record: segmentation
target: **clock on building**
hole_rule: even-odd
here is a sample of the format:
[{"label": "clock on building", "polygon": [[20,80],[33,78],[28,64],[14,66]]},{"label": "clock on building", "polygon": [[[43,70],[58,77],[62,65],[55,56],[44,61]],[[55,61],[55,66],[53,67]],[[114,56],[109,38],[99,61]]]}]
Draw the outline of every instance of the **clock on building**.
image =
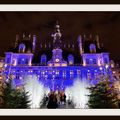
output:
[{"label": "clock on building", "polygon": [[59,62],[59,59],[55,59],[56,62]]}]

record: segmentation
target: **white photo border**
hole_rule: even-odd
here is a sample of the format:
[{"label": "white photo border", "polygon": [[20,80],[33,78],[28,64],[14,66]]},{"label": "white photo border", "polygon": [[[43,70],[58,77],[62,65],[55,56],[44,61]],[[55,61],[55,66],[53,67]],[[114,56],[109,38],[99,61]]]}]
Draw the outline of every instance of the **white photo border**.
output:
[{"label": "white photo border", "polygon": [[[0,116],[16,116],[20,115],[25,116],[61,116],[80,116],[119,116],[120,114],[120,109],[0,109]],[[37,4],[33,5],[20,5],[16,4],[12,5],[7,5],[3,4],[5,5],[0,5],[0,12],[10,12],[10,11],[14,12],[19,11],[17,12],[22,12],[26,11],[31,12],[46,12],[55,11],[60,12],[64,11],[71,12],[83,12],[81,11],[88,12],[92,12],[90,11],[97,12],[95,11],[103,12],[101,11],[110,12],[120,12],[120,5],[115,4],[113,5],[100,5],[96,4],[92,5],[84,5],[86,4],[80,5],[60,5],[56,4],[52,5],[41,5]]]}]

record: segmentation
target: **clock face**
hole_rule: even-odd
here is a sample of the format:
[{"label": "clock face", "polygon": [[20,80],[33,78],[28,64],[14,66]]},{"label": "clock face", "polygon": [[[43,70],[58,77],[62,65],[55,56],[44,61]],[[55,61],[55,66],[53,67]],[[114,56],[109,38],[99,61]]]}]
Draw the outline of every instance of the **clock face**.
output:
[{"label": "clock face", "polygon": [[59,59],[57,59],[54,61],[59,62]]}]

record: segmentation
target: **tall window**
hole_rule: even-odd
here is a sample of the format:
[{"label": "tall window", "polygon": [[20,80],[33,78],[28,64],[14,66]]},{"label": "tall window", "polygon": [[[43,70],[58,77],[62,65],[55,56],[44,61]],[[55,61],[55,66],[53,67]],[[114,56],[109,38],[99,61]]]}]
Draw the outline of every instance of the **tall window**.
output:
[{"label": "tall window", "polygon": [[96,64],[97,63],[95,58],[94,60],[93,58],[93,64]]},{"label": "tall window", "polygon": [[89,59],[86,59],[86,64],[89,64]]},{"label": "tall window", "polygon": [[56,70],[56,75],[59,75],[59,70]]},{"label": "tall window", "polygon": [[94,73],[95,80],[96,79],[98,79],[98,73]]},{"label": "tall window", "polygon": [[91,80],[91,75],[88,71],[87,75],[87,79],[90,80]]},{"label": "tall window", "polygon": [[19,51],[20,53],[24,53],[25,51],[25,46],[22,42],[19,46]]},{"label": "tall window", "polygon": [[73,65],[74,63],[74,56],[71,54],[69,54],[68,57],[68,61],[69,65]]},{"label": "tall window", "polygon": [[66,72],[67,71],[63,70],[63,78],[66,78]]},{"label": "tall window", "polygon": [[47,63],[47,57],[44,53],[41,57],[41,65],[46,65]]},{"label": "tall window", "polygon": [[28,64],[28,59],[25,59],[25,64]]},{"label": "tall window", "polygon": [[96,53],[96,48],[95,44],[90,44],[89,49],[90,49],[90,53]]},{"label": "tall window", "polygon": [[10,63],[10,58],[7,58],[7,61],[5,62]]},{"label": "tall window", "polygon": [[77,70],[77,75],[80,75],[81,71],[79,70]]},{"label": "tall window", "polygon": [[21,59],[19,58],[18,60],[18,64],[21,64]]},{"label": "tall window", "polygon": [[108,63],[108,59],[106,58],[104,58],[104,63],[107,64]]},{"label": "tall window", "polygon": [[19,79],[21,77],[18,75],[16,75],[16,79]]}]

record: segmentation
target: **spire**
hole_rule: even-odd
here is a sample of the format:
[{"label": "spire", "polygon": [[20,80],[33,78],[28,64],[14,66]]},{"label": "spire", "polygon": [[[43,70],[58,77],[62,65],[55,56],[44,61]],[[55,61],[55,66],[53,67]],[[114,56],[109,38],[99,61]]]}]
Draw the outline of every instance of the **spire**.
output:
[{"label": "spire", "polygon": [[81,35],[79,35],[77,40],[78,42],[79,50],[81,55],[83,52],[82,43],[82,39]]},{"label": "spire", "polygon": [[53,37],[53,40],[54,48],[60,48],[61,40],[60,39],[62,35],[60,31],[60,24],[59,26],[58,21],[56,21],[55,30],[54,34],[53,32],[51,36]]},{"label": "spire", "polygon": [[36,35],[33,35],[33,39],[32,46],[32,51],[35,52],[36,46]]},{"label": "spire", "polygon": [[19,35],[17,33],[15,43],[15,49],[17,47],[19,39]]},{"label": "spire", "polygon": [[92,38],[92,34],[89,35],[90,41]]},{"label": "spire", "polygon": [[51,33],[53,34],[51,35],[54,39],[55,41],[57,38],[58,37],[60,39],[62,35],[60,31],[60,25],[59,25],[57,20],[55,27],[55,33]]},{"label": "spire", "polygon": [[72,48],[74,49],[74,44],[72,44]]},{"label": "spire", "polygon": [[47,47],[46,42],[44,46],[46,48]]},{"label": "spire", "polygon": [[40,48],[44,47],[42,46],[44,45],[40,44]]},{"label": "spire", "polygon": [[97,47],[100,49],[99,37],[97,34],[96,37]]},{"label": "spire", "polygon": [[86,35],[84,33],[83,38],[85,41],[86,39]]},{"label": "spire", "polygon": [[49,42],[49,47],[50,49],[51,45]]}]

